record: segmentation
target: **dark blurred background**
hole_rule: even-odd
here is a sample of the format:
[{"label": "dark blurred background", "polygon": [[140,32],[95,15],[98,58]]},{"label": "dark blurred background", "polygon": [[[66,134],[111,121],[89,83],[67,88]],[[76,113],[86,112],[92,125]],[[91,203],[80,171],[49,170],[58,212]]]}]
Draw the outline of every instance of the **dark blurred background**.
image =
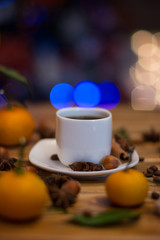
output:
[{"label": "dark blurred background", "polygon": [[[129,74],[131,66],[136,62],[138,58],[131,48],[131,38],[136,31],[143,30],[153,33],[157,33],[160,29],[159,11],[160,9],[160,1],[138,0],[111,0],[105,1],[101,0],[97,1],[91,0],[29,0],[14,0],[0,0],[0,64],[17,69],[27,77],[33,89],[34,95],[32,100],[36,101],[43,100],[49,100],[49,94],[52,87],[56,84],[63,82],[71,84],[73,86],[77,83],[84,80],[89,80],[97,83],[104,80],[112,81],[119,89],[121,96],[121,101],[130,101],[132,91],[137,87],[136,83]],[[23,90],[17,85],[14,89],[11,87],[10,91],[14,91],[19,98],[23,98],[27,97],[27,90]]]}]

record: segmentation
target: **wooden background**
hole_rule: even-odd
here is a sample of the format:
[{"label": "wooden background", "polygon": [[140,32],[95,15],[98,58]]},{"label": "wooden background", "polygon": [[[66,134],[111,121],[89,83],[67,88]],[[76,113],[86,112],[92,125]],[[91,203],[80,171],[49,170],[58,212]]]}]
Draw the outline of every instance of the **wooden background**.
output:
[{"label": "wooden background", "polygon": [[[129,224],[123,224],[114,226],[97,228],[87,227],[76,225],[70,222],[73,213],[81,212],[85,210],[90,210],[95,213],[105,210],[109,205],[104,187],[105,178],[100,178],[95,180],[79,180],[81,184],[81,191],[76,202],[73,207],[69,208],[67,214],[61,211],[53,211],[45,210],[41,217],[33,221],[26,223],[19,223],[8,222],[0,219],[0,240],[6,240],[10,239],[17,240],[48,240],[52,239],[59,240],[85,239],[89,240],[106,239],[119,239],[117,240],[126,239],[139,239],[141,240],[160,239],[160,216],[158,217],[155,213],[155,200],[151,199],[151,195],[152,191],[156,191],[160,193],[160,186],[150,183],[148,195],[143,205],[137,209],[142,212],[139,219]],[[160,142],[152,143],[154,142],[144,142],[142,138],[142,134],[149,131],[153,127],[156,131],[160,132],[160,110],[155,110],[151,112],[134,111],[129,105],[120,105],[111,111],[113,116],[113,131],[123,128],[127,131],[129,135],[135,144],[139,156],[145,158],[143,162],[139,162],[136,168],[143,172],[149,166],[156,164],[160,169]],[[55,127],[55,109],[48,103],[43,103],[39,104],[31,104],[27,106],[33,116],[37,126],[40,121],[44,121],[46,125],[54,129]],[[28,153],[33,146],[38,140],[38,136],[35,134],[25,149],[25,160],[28,160]],[[14,157],[18,157],[18,148],[10,148],[11,155]],[[51,173],[44,173],[48,175]]]}]

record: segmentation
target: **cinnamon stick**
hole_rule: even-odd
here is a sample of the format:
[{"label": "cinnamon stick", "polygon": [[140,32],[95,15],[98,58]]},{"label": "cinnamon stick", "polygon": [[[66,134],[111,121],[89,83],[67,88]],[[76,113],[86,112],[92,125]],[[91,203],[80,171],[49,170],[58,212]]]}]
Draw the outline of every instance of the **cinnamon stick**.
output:
[{"label": "cinnamon stick", "polygon": [[115,140],[114,138],[112,141],[111,154],[115,156],[121,160],[123,161],[127,161],[129,158],[129,156],[126,151],[124,151],[121,147]]},{"label": "cinnamon stick", "polygon": [[123,137],[118,134],[115,134],[114,137],[116,141],[124,151],[129,152],[133,152],[134,148],[135,148],[133,144],[132,143],[128,141]]}]

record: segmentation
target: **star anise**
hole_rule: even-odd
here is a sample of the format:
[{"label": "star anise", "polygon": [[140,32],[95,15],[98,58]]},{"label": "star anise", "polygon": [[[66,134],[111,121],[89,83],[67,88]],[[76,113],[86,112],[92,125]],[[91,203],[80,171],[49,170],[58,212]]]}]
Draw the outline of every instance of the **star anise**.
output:
[{"label": "star anise", "polygon": [[76,199],[76,195],[70,193],[65,191],[64,190],[57,187],[55,187],[50,191],[50,195],[52,202],[53,206],[66,209],[67,208],[73,204],[75,203]]},{"label": "star anise", "polygon": [[67,182],[73,178],[70,177],[65,175],[59,174],[53,174],[45,178],[44,179],[44,180],[46,184],[47,185],[51,200],[52,200],[52,205],[56,207],[63,208],[65,209],[70,206],[74,203],[75,203],[77,194],[73,194],[70,192],[69,192],[62,188],[63,184]]},{"label": "star anise", "polygon": [[71,179],[71,177],[65,175],[57,174],[53,174],[49,176],[44,179],[44,180],[49,188],[55,187],[55,186],[59,188],[61,188],[62,185],[67,181]]},{"label": "star anise", "polygon": [[91,162],[74,162],[73,164],[69,165],[72,170],[75,171],[82,171],[86,172],[95,171],[99,171],[103,170],[103,168],[101,164],[95,164]]},{"label": "star anise", "polygon": [[151,128],[150,131],[146,132],[143,133],[143,137],[144,141],[157,142],[160,140],[160,136],[158,131],[157,131],[153,128]]},{"label": "star anise", "polygon": [[16,160],[15,158],[4,159],[0,158],[0,171],[7,171],[13,168],[15,168],[14,162],[15,164]]}]

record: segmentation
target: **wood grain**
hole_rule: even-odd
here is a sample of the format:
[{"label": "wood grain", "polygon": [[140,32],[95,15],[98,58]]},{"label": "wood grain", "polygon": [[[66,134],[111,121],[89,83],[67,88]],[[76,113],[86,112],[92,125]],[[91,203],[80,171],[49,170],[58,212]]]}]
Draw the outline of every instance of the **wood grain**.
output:
[{"label": "wood grain", "polygon": [[[143,205],[136,209],[142,213],[139,219],[133,223],[113,226],[109,227],[92,228],[76,225],[70,221],[73,213],[81,212],[85,210],[90,210],[95,213],[105,210],[111,206],[106,196],[104,184],[106,178],[100,178],[95,180],[79,180],[81,184],[81,191],[75,205],[69,209],[67,214],[61,211],[53,211],[45,210],[41,217],[32,222],[22,223],[19,224],[5,221],[0,218],[0,240],[48,240],[52,239],[59,240],[73,240],[71,239],[81,240],[114,239],[123,240],[127,239],[132,240],[138,239],[141,240],[160,239],[160,217],[154,214],[155,210],[155,200],[151,199],[151,191],[158,191],[160,194],[160,186],[150,183],[148,195]],[[141,171],[145,171],[148,166],[155,164],[160,168],[160,154],[159,150],[160,146],[160,142],[155,143],[149,142],[142,142],[142,132],[149,131],[151,127],[153,127],[160,132],[160,126],[159,122],[160,118],[160,112],[157,110],[150,112],[135,111],[128,105],[124,104],[119,106],[111,111],[113,116],[113,131],[123,128],[126,129],[129,135],[134,142],[136,142],[135,146],[139,156],[143,156],[145,158],[144,162],[139,162],[136,168]],[[39,104],[29,104],[29,110],[34,117],[37,127],[40,121],[44,121],[49,127],[55,128],[55,115],[56,113],[53,107],[48,103],[43,103]],[[28,153],[38,139],[38,136],[35,134],[30,142],[25,149],[25,160],[28,160]],[[17,157],[19,152],[19,148],[10,148],[9,150],[13,157]],[[51,173],[45,172],[46,176]]]}]

